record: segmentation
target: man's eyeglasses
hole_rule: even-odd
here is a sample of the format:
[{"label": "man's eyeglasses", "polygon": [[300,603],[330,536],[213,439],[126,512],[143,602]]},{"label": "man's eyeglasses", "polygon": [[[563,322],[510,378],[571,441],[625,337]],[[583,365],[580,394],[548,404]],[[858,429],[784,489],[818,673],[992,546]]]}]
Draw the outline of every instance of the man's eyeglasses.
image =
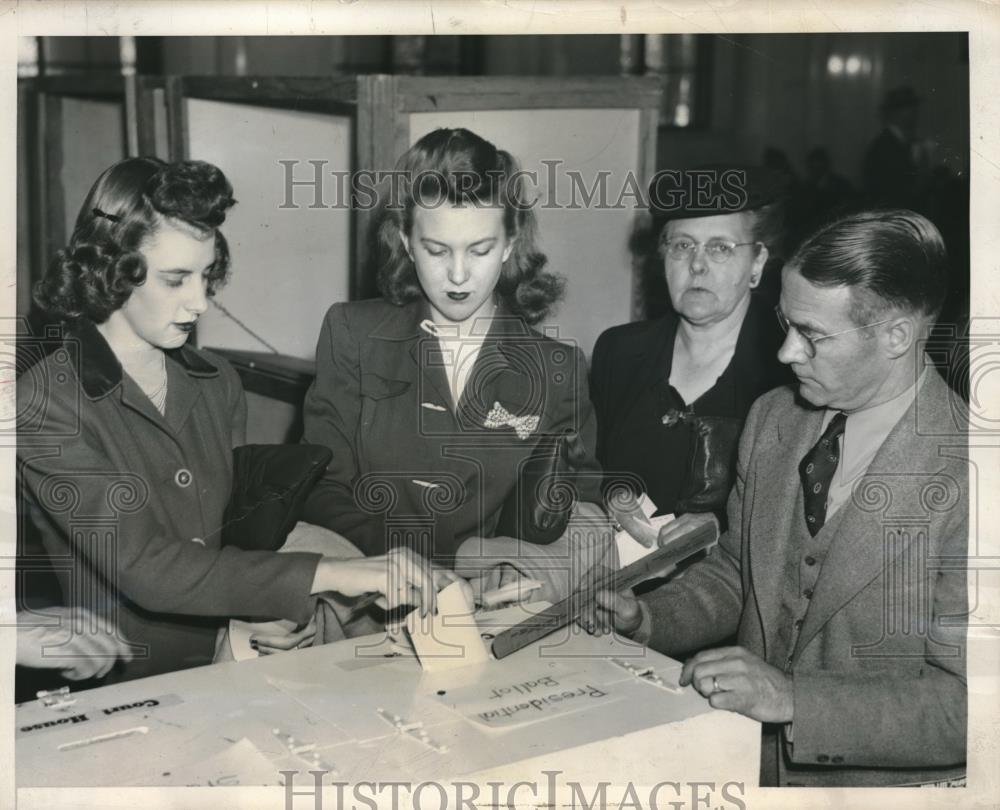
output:
[{"label": "man's eyeglasses", "polygon": [[699,248],[703,247],[708,258],[718,264],[726,263],[734,254],[737,247],[760,244],[756,241],[746,242],[736,242],[719,239],[712,239],[705,242],[699,242],[687,237],[676,237],[668,239],[664,239],[662,243],[666,256],[675,261],[685,260],[693,256]]},{"label": "man's eyeglasses", "polygon": [[790,322],[782,312],[779,306],[775,306],[775,312],[779,323],[786,336],[792,329],[803,340],[808,355],[811,359],[816,356],[816,344],[825,340],[889,322],[891,318],[825,335],[811,336],[800,327]]}]

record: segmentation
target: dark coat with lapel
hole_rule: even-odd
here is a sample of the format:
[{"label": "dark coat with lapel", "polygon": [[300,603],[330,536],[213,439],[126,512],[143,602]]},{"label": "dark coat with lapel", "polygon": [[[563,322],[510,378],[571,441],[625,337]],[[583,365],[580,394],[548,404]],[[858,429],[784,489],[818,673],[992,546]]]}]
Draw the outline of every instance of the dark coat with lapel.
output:
[{"label": "dark coat with lapel", "polygon": [[91,323],[83,322],[46,358],[22,374],[17,384],[18,418],[18,466],[22,491],[22,514],[31,514],[68,603],[85,607],[118,626],[122,635],[134,645],[135,659],[111,675],[112,681],[140,677],[211,662],[217,628],[229,616],[245,615],[306,621],[315,602],[308,596],[319,555],[243,551],[220,545],[220,531],[232,484],[232,447],[244,443],[246,400],[237,374],[221,357],[185,346],[167,353],[168,390],[164,416],[123,370],[106,341]]},{"label": "dark coat with lapel", "polygon": [[[516,317],[494,318],[457,407],[452,402],[438,340],[419,326],[429,313],[423,300],[398,307],[381,299],[333,305],[325,318],[317,348],[317,376],[306,397],[304,441],[330,447],[334,456],[326,475],[311,493],[303,518],[342,534],[369,555],[383,554],[388,546],[406,544],[448,566],[457,548],[469,535],[491,537],[501,506],[514,489],[520,468],[543,436],[558,435],[569,428],[579,431],[589,452],[576,481],[580,499],[598,501],[600,470],[593,458],[595,426],[587,391],[586,364],[581,350],[543,336]],[[514,417],[539,419],[525,436],[510,427],[487,428],[487,417],[497,404]]]},{"label": "dark coat with lapel", "polygon": [[729,529],[708,557],[646,598],[652,618],[650,646],[677,657],[718,643],[737,631],[738,643],[794,677],[794,716],[790,733],[765,726],[761,782],[788,785],[885,785],[948,779],[963,769],[966,753],[965,622],[967,607],[965,568],[968,542],[967,411],[934,369],[930,369],[913,405],[890,432],[840,515],[793,650],[781,655],[777,637],[786,559],[801,553],[792,542],[802,517],[798,463],[817,439],[824,411],[802,406],[789,386],[768,393],[754,404],[741,439],[737,481],[728,503]]},{"label": "dark coat with lapel", "polygon": [[[670,312],[660,318],[616,326],[603,332],[595,345],[591,367],[591,400],[594,406],[598,424],[597,457],[608,477],[623,473],[636,473],[648,460],[639,461],[616,445],[630,415],[630,408],[634,402],[669,377],[678,320],[676,313]],[[762,393],[791,380],[787,370],[776,358],[782,336],[771,306],[764,297],[754,293],[741,329],[727,375],[732,374],[733,396],[720,408],[707,415],[744,419],[753,403]],[[645,486],[653,500],[665,511],[671,511],[669,496],[650,490],[656,482],[645,481]],[[661,459],[657,463],[681,466],[687,473],[687,456]]]}]

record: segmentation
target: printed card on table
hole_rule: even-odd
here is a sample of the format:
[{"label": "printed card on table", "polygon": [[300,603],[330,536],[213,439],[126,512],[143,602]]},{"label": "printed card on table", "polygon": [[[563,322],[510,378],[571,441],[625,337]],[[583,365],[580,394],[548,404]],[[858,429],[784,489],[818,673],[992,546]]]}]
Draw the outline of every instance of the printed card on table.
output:
[{"label": "printed card on table", "polygon": [[492,729],[506,729],[525,724],[538,722],[589,708],[599,703],[611,702],[620,698],[620,691],[589,675],[563,668],[549,668],[546,672],[529,674],[521,677],[489,681],[452,690],[438,699],[469,720],[480,726]]}]

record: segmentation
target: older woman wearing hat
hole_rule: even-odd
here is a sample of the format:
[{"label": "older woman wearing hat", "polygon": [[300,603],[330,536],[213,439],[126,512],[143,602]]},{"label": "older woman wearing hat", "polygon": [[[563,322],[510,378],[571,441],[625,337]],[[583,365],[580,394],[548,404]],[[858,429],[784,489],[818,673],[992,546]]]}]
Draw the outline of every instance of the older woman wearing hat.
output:
[{"label": "older woman wearing hat", "polygon": [[770,251],[780,234],[775,232],[781,193],[780,185],[764,169],[711,167],[701,170],[659,172],[650,188],[650,206],[659,234],[659,247],[673,311],[660,318],[616,326],[602,333],[595,346],[591,365],[591,395],[598,421],[597,454],[609,482],[624,481],[634,490],[643,490],[661,514],[686,514],[660,531],[660,544],[669,541],[679,529],[704,521],[723,522],[739,433],[751,403],[760,395],[785,379],[776,355],[782,335],[770,306],[753,291],[760,285]]}]

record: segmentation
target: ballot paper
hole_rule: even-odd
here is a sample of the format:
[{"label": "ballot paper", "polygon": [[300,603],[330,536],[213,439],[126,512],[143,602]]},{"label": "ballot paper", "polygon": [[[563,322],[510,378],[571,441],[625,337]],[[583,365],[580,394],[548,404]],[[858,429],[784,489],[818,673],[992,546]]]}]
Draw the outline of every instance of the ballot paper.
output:
[{"label": "ballot paper", "polygon": [[675,520],[674,515],[670,514],[652,517],[657,507],[644,492],[635,503],[635,509],[631,509],[627,515],[616,511],[615,516],[623,527],[615,536],[621,568],[648,555],[657,549],[657,537],[661,527]]},{"label": "ballot paper", "polygon": [[466,582],[453,582],[437,594],[437,613],[421,617],[420,611],[412,611],[406,618],[406,630],[417,656],[424,671],[433,672],[488,662],[490,657],[473,614],[475,609],[471,590]]},{"label": "ballot paper", "polygon": [[334,664],[341,670],[349,671],[382,665],[390,662],[398,658],[415,658],[414,650],[402,630],[390,632],[388,627],[386,633],[378,637],[371,637],[375,640],[354,640],[354,657],[343,661],[338,661]]},{"label": "ballot paper", "polygon": [[503,679],[487,679],[482,682],[448,691],[436,699],[478,726],[491,729],[504,730],[587,709],[598,703],[606,703],[619,699],[619,690],[602,683],[591,674],[584,674],[566,667],[551,667],[513,677],[508,672]]},{"label": "ballot paper", "polygon": [[[657,550],[658,545],[647,546],[640,543],[624,530],[617,531],[615,537],[621,567],[626,566],[648,555]],[[673,515],[668,514],[649,519],[649,525],[654,534],[658,534],[659,529],[671,522],[675,519]]]}]

